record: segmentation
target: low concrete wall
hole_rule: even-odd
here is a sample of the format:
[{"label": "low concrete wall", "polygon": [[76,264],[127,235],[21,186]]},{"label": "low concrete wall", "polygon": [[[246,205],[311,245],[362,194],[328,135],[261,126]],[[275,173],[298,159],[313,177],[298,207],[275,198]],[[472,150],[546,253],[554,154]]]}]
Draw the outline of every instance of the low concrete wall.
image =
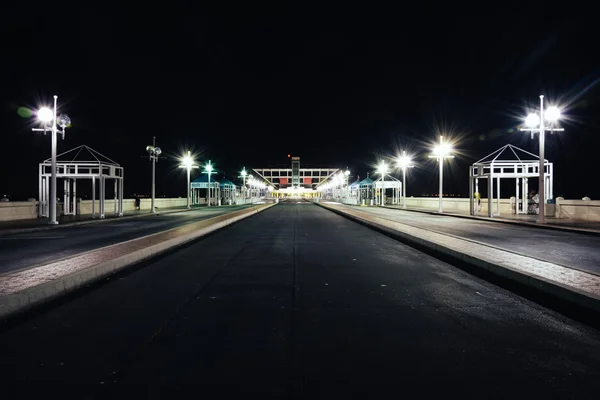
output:
[{"label": "low concrete wall", "polygon": [[600,200],[567,200],[559,196],[556,200],[556,217],[566,219],[593,221],[600,221]]},{"label": "low concrete wall", "polygon": [[[187,198],[157,198],[155,201],[155,206],[158,210],[168,208],[179,207],[183,207],[187,205]],[[92,214],[92,200],[81,200],[79,204],[78,214]],[[134,211],[135,209],[135,199],[123,199],[123,212]],[[107,199],[105,202],[105,214],[109,215],[114,213],[114,199]],[[145,199],[141,199],[140,206],[141,210],[151,210],[151,199]],[[99,210],[99,200],[96,200],[95,211],[97,214]],[[201,199],[201,204],[205,204],[205,199]]]},{"label": "low concrete wall", "polygon": [[0,202],[0,221],[6,221],[28,219],[32,219],[37,218],[37,201],[33,200],[34,201],[16,202]]},{"label": "low concrete wall", "polygon": [[[470,212],[469,198],[451,198],[443,198],[443,211],[467,214]],[[411,208],[428,209],[433,211],[439,209],[439,198],[431,197],[407,197],[406,202],[407,208]],[[500,214],[509,215],[513,213],[513,211],[510,199],[500,199]],[[480,206],[479,215],[487,215],[488,211],[488,200],[482,197]],[[496,205],[494,201],[493,206],[493,210],[496,214]],[[402,204],[402,199],[399,203]]]},{"label": "low concrete wall", "polygon": [[[36,200],[23,202],[0,202],[0,221],[8,221],[30,219],[34,219],[38,218],[38,202]],[[158,210],[163,209],[177,207],[185,207],[187,204],[187,198],[157,198],[155,201],[155,206]],[[77,205],[77,214],[92,214],[92,200],[80,200]],[[135,211],[135,199],[123,199],[123,212]],[[107,199],[105,202],[105,215],[112,215],[114,212],[114,199]],[[151,206],[151,199],[143,198],[140,205],[141,210],[150,210]],[[63,205],[61,201],[57,205],[57,215],[63,215]],[[99,200],[96,200],[95,208],[95,212],[99,213]],[[206,198],[201,198],[199,204],[206,204]]]}]

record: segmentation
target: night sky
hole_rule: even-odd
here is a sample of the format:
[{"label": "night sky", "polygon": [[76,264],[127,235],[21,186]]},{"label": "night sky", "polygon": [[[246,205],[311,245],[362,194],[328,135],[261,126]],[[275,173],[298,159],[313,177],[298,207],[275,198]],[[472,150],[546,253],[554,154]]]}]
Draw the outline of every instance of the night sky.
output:
[{"label": "night sky", "polygon": [[86,5],[21,2],[0,12],[2,143],[0,192],[16,200],[37,197],[37,164],[50,156],[50,138],[30,131],[35,121],[18,115],[19,106],[34,109],[58,95],[60,107],[74,121],[64,141],[59,141],[59,153],[85,143],[124,166],[126,195],[150,192],[151,166],[144,151],[154,135],[167,158],[157,164],[157,195],[185,196],[185,174],[176,167],[178,154],[190,148],[200,162],[211,159],[221,173],[233,180],[241,168],[289,166],[288,154],[301,157],[302,166],[349,167],[353,176],[365,177],[379,158],[392,156],[404,148],[415,153],[417,168],[411,172],[407,195],[437,194],[437,166],[427,158],[427,146],[441,133],[456,140],[457,157],[446,171],[446,193],[468,195],[468,165],[508,143],[538,154],[537,141],[517,129],[530,106],[538,105],[540,93],[565,108],[564,132],[547,137],[547,157],[555,163],[555,196],[600,198],[597,152],[600,147],[600,71],[596,19],[546,5],[545,11],[521,5],[513,7],[459,8],[450,1],[443,7],[399,2],[396,8],[353,8],[342,3],[336,7],[283,6],[208,8],[191,1],[186,5],[171,1],[133,6]]}]

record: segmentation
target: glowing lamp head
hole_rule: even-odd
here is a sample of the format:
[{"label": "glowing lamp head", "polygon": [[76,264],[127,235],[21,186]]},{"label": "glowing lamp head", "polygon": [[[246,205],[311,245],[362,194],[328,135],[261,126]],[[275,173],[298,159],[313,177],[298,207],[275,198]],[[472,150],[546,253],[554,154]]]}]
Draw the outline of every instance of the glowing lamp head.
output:
[{"label": "glowing lamp head", "polygon": [[383,175],[388,173],[388,168],[384,161],[382,161],[379,165],[377,169],[377,172]]},{"label": "glowing lamp head", "polygon": [[213,171],[213,167],[210,163],[208,164],[207,164],[205,168],[208,173],[211,173]]},{"label": "glowing lamp head", "polygon": [[62,115],[60,115],[57,119],[57,123],[61,128],[65,129],[65,128],[70,126],[71,125],[71,121],[68,115],[64,114]]},{"label": "glowing lamp head", "polygon": [[157,156],[161,154],[162,152],[162,151],[160,147],[154,147],[154,152]]},{"label": "glowing lamp head", "polygon": [[351,175],[350,174],[350,171],[348,170],[347,170],[343,173],[347,176]]},{"label": "glowing lamp head", "polygon": [[434,155],[438,156],[439,157],[444,157],[449,155],[452,151],[452,146],[448,143],[443,143],[434,147],[433,151]]},{"label": "glowing lamp head", "polygon": [[188,154],[189,155],[184,156],[181,161],[182,161],[182,166],[184,166],[186,168],[190,169],[193,167],[194,163],[194,161],[192,157]]},{"label": "glowing lamp head", "polygon": [[399,157],[398,158],[398,164],[400,168],[406,168],[411,165],[412,161],[412,159],[408,156],[404,155]]},{"label": "glowing lamp head", "polygon": [[545,118],[549,121],[551,122],[555,122],[559,120],[561,116],[561,112],[560,112],[559,108],[552,106],[547,109],[545,113]]},{"label": "glowing lamp head", "polygon": [[540,118],[538,114],[534,113],[530,113],[527,117],[525,121],[526,126],[530,127],[531,128],[538,127],[540,123]]},{"label": "glowing lamp head", "polygon": [[54,116],[53,111],[46,107],[42,107],[44,108],[39,109],[37,113],[37,117],[39,121],[46,123],[47,123],[51,122]]},{"label": "glowing lamp head", "polygon": [[242,177],[246,177],[247,175],[247,170],[246,172],[245,167],[241,172]]}]

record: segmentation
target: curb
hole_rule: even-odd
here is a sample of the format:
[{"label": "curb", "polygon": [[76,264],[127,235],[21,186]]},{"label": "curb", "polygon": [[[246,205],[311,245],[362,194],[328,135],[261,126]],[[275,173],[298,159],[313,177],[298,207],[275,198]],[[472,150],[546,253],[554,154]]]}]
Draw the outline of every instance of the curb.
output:
[{"label": "curb", "polygon": [[600,235],[600,231],[591,229],[560,226],[549,224],[540,224],[521,221],[515,221],[504,219],[493,218],[450,213],[441,213],[434,211],[411,209],[400,209],[396,207],[384,206],[381,208],[391,209],[401,211],[407,211],[441,216],[483,221],[508,224],[519,226],[538,228],[555,230],[594,235]]},{"label": "curb", "polygon": [[[220,229],[270,208],[277,204],[269,204],[255,208],[240,210],[238,215],[226,219],[154,245],[144,248],[79,271],[61,277],[24,290],[20,292],[0,297],[0,321],[13,317],[57,299],[94,282],[146,260],[181,246]],[[165,233],[162,232],[135,239],[133,241],[155,235]]]},{"label": "curb", "polygon": [[508,281],[535,292],[555,301],[566,302],[570,306],[574,306],[578,311],[591,312],[597,317],[600,313],[600,297],[559,283],[551,281],[539,276],[529,275],[520,271],[498,264],[491,263],[482,259],[440,245],[393,229],[354,215],[347,214],[342,211],[318,204],[321,207],[406,244],[423,251],[437,258],[468,266],[475,270],[490,274],[502,280]]}]

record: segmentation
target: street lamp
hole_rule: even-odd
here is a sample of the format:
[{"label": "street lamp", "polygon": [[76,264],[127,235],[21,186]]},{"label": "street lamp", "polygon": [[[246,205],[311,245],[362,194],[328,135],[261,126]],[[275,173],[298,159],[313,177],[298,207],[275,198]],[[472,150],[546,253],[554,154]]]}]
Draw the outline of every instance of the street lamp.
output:
[{"label": "street lamp", "polygon": [[[539,132],[539,188],[538,192],[539,200],[539,210],[537,222],[541,224],[545,223],[545,201],[546,203],[545,189],[545,131],[564,131],[564,129],[556,128],[554,124],[560,119],[561,113],[557,107],[550,107],[544,111],[544,96],[540,94],[540,108],[539,115],[536,113],[530,113],[525,120],[525,124],[529,127],[519,129],[522,131],[530,131],[533,138],[534,132]],[[549,121],[549,125],[544,124]]]},{"label": "street lamp", "polygon": [[211,181],[211,175],[217,172],[214,170],[210,160],[209,160],[208,164],[205,166],[205,170],[202,172],[207,174],[208,176],[208,192],[207,201],[209,208],[211,205],[211,189],[210,185]]},{"label": "street lamp", "polygon": [[153,145],[146,146],[146,151],[148,152],[150,161],[152,161],[152,182],[151,205],[151,212],[156,214],[155,203],[155,174],[156,162],[158,162],[159,156],[162,152],[160,148],[155,145],[155,137],[153,137]]},{"label": "street lamp", "polygon": [[403,177],[402,181],[403,199],[403,208],[406,209],[406,168],[414,168],[414,163],[413,165],[411,157],[406,154],[404,150],[402,156],[398,157],[398,167],[402,169]]},{"label": "street lamp", "polygon": [[451,144],[443,141],[443,136],[440,136],[440,143],[434,147],[432,154],[428,158],[436,158],[439,163],[439,213],[443,212],[443,163],[444,159],[451,159],[455,157],[449,154],[453,151]]},{"label": "street lamp", "polygon": [[384,184],[385,175],[388,174],[389,170],[388,166],[386,165],[385,160],[382,160],[377,169],[377,173],[381,174],[382,184],[382,188],[380,193],[381,197],[381,201],[379,205],[384,206],[385,182]]},{"label": "street lamp", "polygon": [[344,173],[346,182],[346,201],[348,201],[349,195],[349,180],[350,172],[348,168],[347,167]]},{"label": "street lamp", "polygon": [[243,180],[244,196],[244,200],[247,196],[246,195],[246,178],[248,175],[247,171],[246,170],[244,166],[239,177],[237,178],[242,178]]},{"label": "street lamp", "polygon": [[181,163],[178,168],[185,168],[187,171],[187,208],[189,209],[191,208],[190,199],[190,181],[191,169],[200,168],[195,163],[189,150],[186,155],[181,158]]},{"label": "street lamp", "polygon": [[[54,103],[53,110],[46,107],[39,109],[37,113],[38,120],[43,123],[43,128],[33,128],[32,131],[43,131],[45,135],[49,130],[51,133],[51,174],[50,197],[50,219],[49,224],[54,225],[58,224],[56,213],[57,203],[57,181],[56,183],[57,175],[57,133],[61,133],[64,141],[66,127],[70,126],[71,122],[70,118],[66,115],[60,115],[57,119],[57,100],[58,96],[54,94]],[[58,130],[57,125],[63,129]]]},{"label": "street lamp", "polygon": [[336,177],[337,185],[339,185],[338,190],[338,196],[337,196],[341,203],[341,201],[343,190],[343,186],[345,179],[344,173],[340,171],[337,175]]}]

